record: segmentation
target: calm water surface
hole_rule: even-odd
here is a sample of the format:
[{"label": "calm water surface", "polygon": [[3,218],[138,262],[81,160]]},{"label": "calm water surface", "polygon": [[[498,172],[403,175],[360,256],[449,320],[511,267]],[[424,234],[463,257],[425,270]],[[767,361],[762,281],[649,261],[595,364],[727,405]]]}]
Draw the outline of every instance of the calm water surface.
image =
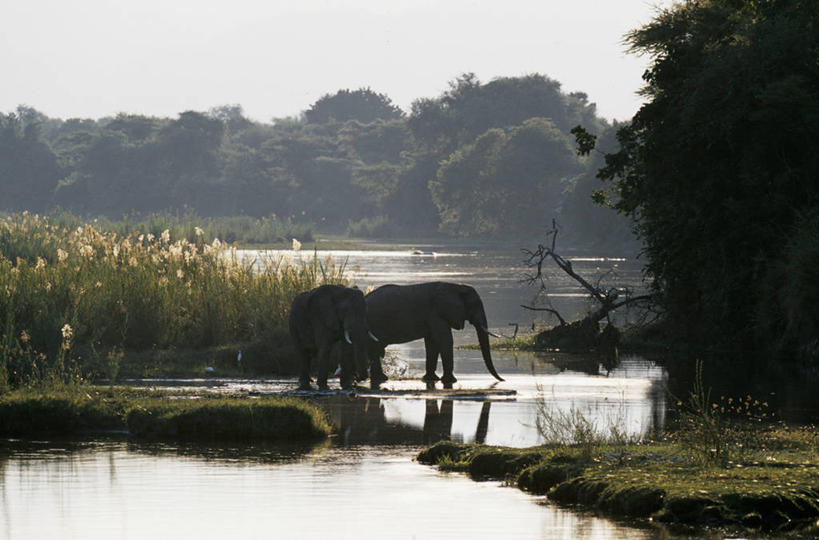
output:
[{"label": "calm water surface", "polygon": [[[656,533],[552,506],[542,500],[496,482],[475,482],[461,475],[442,473],[412,460],[422,446],[441,439],[523,447],[544,442],[535,425],[540,407],[556,417],[578,411],[595,423],[596,429],[606,433],[614,425],[635,439],[665,424],[667,372],[653,362],[639,357],[622,358],[615,366],[609,359],[585,356],[494,353],[495,365],[506,381],[497,383],[485,370],[478,351],[456,350],[456,389],[494,392],[489,397],[453,399],[422,393],[423,345],[416,343],[391,348],[390,381],[383,387],[390,395],[363,392],[358,398],[336,392],[316,397],[340,428],[338,436],[323,446],[307,448],[256,445],[219,447],[143,445],[115,438],[79,443],[0,441],[0,538],[539,538],[649,538]],[[531,301],[534,291],[517,282],[523,270],[517,248],[477,250],[420,246],[421,254],[413,254],[413,249],[330,253],[356,269],[359,287],[441,280],[471,283],[483,297],[491,328],[506,334],[513,332],[512,324],[531,325],[533,315],[518,306]],[[160,387],[201,387],[211,391],[259,395],[293,390],[293,379],[225,380],[142,381],[138,384]],[[593,274],[615,266],[620,284],[640,288],[639,266],[630,260],[577,257],[574,268]],[[569,317],[586,309],[583,292],[562,276],[555,276],[551,301]],[[265,257],[312,257],[312,253],[241,253],[262,265]],[[474,332],[456,332],[456,343],[474,343]]]}]

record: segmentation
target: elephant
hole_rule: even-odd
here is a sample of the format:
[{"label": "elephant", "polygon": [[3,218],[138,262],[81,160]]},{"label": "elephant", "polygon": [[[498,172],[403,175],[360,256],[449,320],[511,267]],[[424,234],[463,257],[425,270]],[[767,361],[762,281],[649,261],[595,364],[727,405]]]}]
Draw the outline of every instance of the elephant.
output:
[{"label": "elephant", "polygon": [[413,285],[384,285],[370,292],[366,297],[368,326],[378,339],[378,343],[369,343],[370,379],[372,384],[376,385],[386,380],[381,364],[386,345],[407,342],[423,338],[426,351],[426,368],[423,380],[430,383],[440,380],[436,373],[438,358],[440,354],[444,372],[441,380],[447,387],[457,381],[453,372],[453,344],[452,329],[463,329],[466,321],[470,322],[476,329],[484,362],[488,371],[499,381],[503,381],[493,366],[489,347],[487,321],[482,301],[474,288],[468,285],[443,282],[430,282]]},{"label": "elephant", "polygon": [[310,389],[310,381],[311,359],[318,357],[317,380],[320,389],[327,389],[327,379],[330,363],[331,349],[337,344],[346,349],[341,355],[341,384],[343,388],[350,388],[354,384],[353,367],[359,381],[368,378],[368,357],[367,342],[373,335],[368,332],[364,296],[360,290],[339,285],[322,285],[307,292],[299,294],[292,302],[289,321],[290,335],[301,362],[301,370],[299,380],[299,389]]}]

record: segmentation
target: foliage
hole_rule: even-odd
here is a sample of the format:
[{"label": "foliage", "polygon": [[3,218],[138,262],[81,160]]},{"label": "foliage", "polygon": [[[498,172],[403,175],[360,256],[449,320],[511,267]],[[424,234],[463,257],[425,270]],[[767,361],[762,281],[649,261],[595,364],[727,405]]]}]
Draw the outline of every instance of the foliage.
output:
[{"label": "foliage", "polygon": [[[25,106],[0,119],[0,211],[52,211],[56,206],[79,215],[134,222],[155,220],[154,215],[197,215],[203,219],[236,216],[258,228],[276,220],[286,229],[301,228],[337,234],[360,229],[364,234],[405,236],[423,234],[507,236],[543,226],[543,216],[579,214],[576,242],[612,241],[619,244],[630,236],[625,220],[605,208],[593,209],[589,196],[601,183],[591,172],[592,161],[575,158],[566,143],[570,126],[580,123],[601,134],[608,127],[582,93],[563,93],[559,83],[542,75],[502,78],[483,83],[470,73],[454,80],[441,96],[417,100],[407,116],[385,96],[369,89],[343,90],[321,97],[300,116],[263,123],[247,119],[239,105],[218,106],[206,112],[184,111],[174,119],[128,114],[99,119],[53,119]],[[254,233],[236,234],[237,242],[256,241]],[[224,242],[229,232],[213,232]]]},{"label": "foliage", "polygon": [[403,113],[386,95],[376,93],[367,87],[352,91],[347,89],[338,91],[335,95],[325,95],[313,104],[304,114],[308,122],[312,123],[345,122],[349,120],[354,120],[364,123],[369,123],[378,120],[394,120],[402,117]]},{"label": "foliage", "polygon": [[285,332],[291,300],[299,293],[323,283],[344,282],[344,267],[316,259],[300,266],[284,258],[266,258],[258,264],[244,259],[234,250],[225,248],[219,239],[204,243],[201,229],[194,229],[194,241],[172,238],[170,232],[117,234],[90,224],[72,229],[53,224],[46,218],[27,214],[11,216],[0,223],[0,388],[38,383],[52,376],[66,380],[74,378],[79,367],[72,362],[78,350],[90,347],[90,356],[115,359],[122,350],[178,347],[193,348],[261,340],[270,342]]},{"label": "foliage", "polygon": [[819,125],[819,14],[815,2],[796,0],[749,2],[712,0],[682,2],[660,12],[651,23],[630,33],[627,38],[634,52],[649,54],[653,61],[644,76],[647,102],[617,135],[621,150],[608,155],[599,176],[611,182],[612,205],[636,220],[637,230],[645,243],[647,270],[662,295],[669,319],[690,342],[748,347],[755,332],[764,327],[774,335],[756,335],[769,342],[780,343],[784,327],[773,324],[758,326],[755,316],[772,297],[790,296],[789,303],[801,304],[800,293],[771,284],[778,291],[772,295],[761,294],[760,282],[784,253],[789,234],[801,213],[819,207],[819,161],[811,140]]},{"label": "foliage", "polygon": [[32,109],[20,106],[16,113],[0,114],[0,200],[6,210],[24,210],[41,211],[48,208],[61,174],[56,157],[41,137],[42,116]]},{"label": "foliage", "polygon": [[679,430],[673,435],[681,446],[706,463],[724,465],[741,459],[752,449],[765,449],[764,445],[760,447],[761,434],[775,419],[776,413],[770,410],[768,402],[754,398],[750,395],[735,397],[721,395],[719,400],[712,399],[710,389],[704,389],[702,374],[702,361],[697,361],[693,388],[685,402],[678,400],[677,404],[679,415]]},{"label": "foliage", "polygon": [[762,334],[777,337],[777,346],[782,350],[794,350],[798,356],[808,361],[816,361],[819,357],[819,283],[815,277],[819,266],[819,210],[814,210],[808,213],[800,214],[785,247],[782,258],[776,261],[769,267],[763,283],[763,296],[759,307],[758,324]]},{"label": "foliage", "polygon": [[504,130],[497,128],[489,129],[472,142],[456,150],[441,165],[436,179],[429,182],[432,196],[441,216],[441,229],[457,235],[516,234],[546,228],[548,217],[560,207],[564,187],[572,176],[580,172],[581,168],[570,147],[568,139],[548,118],[530,118],[520,125]]}]

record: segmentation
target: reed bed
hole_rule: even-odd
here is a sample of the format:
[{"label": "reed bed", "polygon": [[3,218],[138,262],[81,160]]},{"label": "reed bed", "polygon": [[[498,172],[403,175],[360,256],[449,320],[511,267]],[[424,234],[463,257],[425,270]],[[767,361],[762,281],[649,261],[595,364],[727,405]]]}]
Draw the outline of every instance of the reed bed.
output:
[{"label": "reed bed", "polygon": [[156,234],[137,232],[125,234],[104,230],[98,224],[90,223],[70,228],[44,217],[23,213],[0,220],[0,391],[28,384],[70,382],[82,378],[92,366],[116,364],[128,350],[196,349],[234,343],[286,340],[289,306],[295,295],[324,283],[346,283],[344,266],[325,259],[297,265],[288,257],[270,258],[255,267],[218,239],[205,242],[205,231],[196,227],[191,238],[174,238],[169,228]]},{"label": "reed bed", "polygon": [[137,215],[127,215],[119,220],[113,220],[103,217],[92,219],[85,218],[64,210],[56,210],[47,215],[52,224],[71,229],[75,229],[91,221],[101,230],[116,233],[120,236],[133,236],[141,234],[159,236],[163,231],[168,230],[172,239],[185,239],[193,243],[199,238],[209,243],[218,238],[225,243],[243,245],[262,245],[266,246],[289,244],[295,238],[303,242],[313,241],[313,225],[294,223],[290,218],[283,220],[274,214],[258,218],[246,216],[202,217],[190,211],[183,214],[167,213],[154,213],[143,216]]}]

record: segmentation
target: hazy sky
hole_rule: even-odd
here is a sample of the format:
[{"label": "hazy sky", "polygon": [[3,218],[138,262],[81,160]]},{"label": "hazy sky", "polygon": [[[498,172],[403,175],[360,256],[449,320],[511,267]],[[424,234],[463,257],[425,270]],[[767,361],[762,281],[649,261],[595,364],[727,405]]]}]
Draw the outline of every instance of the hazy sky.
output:
[{"label": "hazy sky", "polygon": [[648,58],[625,54],[622,34],[650,20],[657,6],[669,6],[671,0],[300,0],[296,1],[256,0],[0,0],[0,111],[8,112],[25,103],[53,117],[100,117],[123,112],[164,116],[226,104],[242,104],[247,116],[257,120],[296,115],[323,95],[345,88],[367,87],[385,94],[406,111],[416,97],[437,97],[458,74],[472,71],[485,83],[496,77],[542,73],[561,82],[565,91],[585,91],[606,118],[627,119],[639,108],[640,98],[636,95]]}]

